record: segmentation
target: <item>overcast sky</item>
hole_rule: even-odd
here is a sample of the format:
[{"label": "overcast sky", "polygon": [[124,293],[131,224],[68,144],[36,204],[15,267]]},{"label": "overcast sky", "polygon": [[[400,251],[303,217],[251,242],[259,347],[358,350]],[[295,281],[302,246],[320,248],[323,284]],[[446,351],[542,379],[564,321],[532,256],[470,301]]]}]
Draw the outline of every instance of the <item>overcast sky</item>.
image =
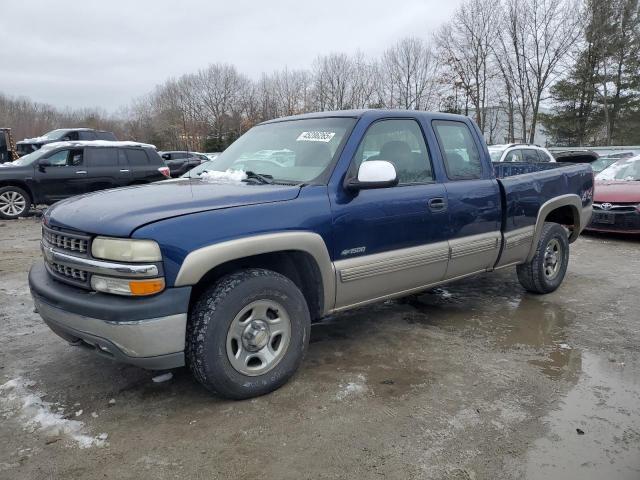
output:
[{"label": "overcast sky", "polygon": [[216,61],[233,63],[243,72],[256,79],[263,72],[284,68],[308,68],[318,54],[362,51],[368,55],[377,55],[399,38],[412,35],[425,38],[450,16],[461,0],[325,0],[321,1],[255,0],[212,1],[148,0],[73,1],[69,0],[2,1],[0,36],[0,92],[13,96],[25,96],[60,107],[102,107],[111,111],[152,90],[154,86],[171,77],[194,71]]}]

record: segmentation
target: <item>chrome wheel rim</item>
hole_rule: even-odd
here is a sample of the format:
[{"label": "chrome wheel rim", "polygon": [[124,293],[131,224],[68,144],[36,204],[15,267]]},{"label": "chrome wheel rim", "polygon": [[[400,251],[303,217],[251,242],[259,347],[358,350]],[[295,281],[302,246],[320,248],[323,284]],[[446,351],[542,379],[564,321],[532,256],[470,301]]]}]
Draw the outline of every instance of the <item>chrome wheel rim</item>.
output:
[{"label": "chrome wheel rim", "polygon": [[23,195],[16,191],[6,191],[0,195],[0,212],[8,216],[18,216],[22,214],[26,209],[27,204],[26,199]]},{"label": "chrome wheel rim", "polygon": [[550,280],[554,279],[559,273],[562,263],[562,247],[560,243],[557,239],[551,239],[548,243],[545,249],[544,260],[544,272],[546,277]]},{"label": "chrome wheel rim", "polygon": [[287,350],[291,336],[291,320],[283,306],[274,301],[265,299],[255,301],[244,307],[235,317],[229,327],[226,344],[227,356],[233,368],[242,375],[253,376],[265,374],[276,366],[283,358]]}]

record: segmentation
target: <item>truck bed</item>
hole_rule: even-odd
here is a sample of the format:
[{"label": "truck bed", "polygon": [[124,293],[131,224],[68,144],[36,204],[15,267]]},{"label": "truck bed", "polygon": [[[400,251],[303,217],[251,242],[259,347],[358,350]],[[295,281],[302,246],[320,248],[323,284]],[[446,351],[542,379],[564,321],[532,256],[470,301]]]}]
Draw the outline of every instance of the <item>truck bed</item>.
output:
[{"label": "truck bed", "polygon": [[544,203],[556,197],[572,194],[578,196],[583,207],[587,207],[591,202],[593,191],[593,172],[589,164],[535,163],[493,163],[496,176],[501,190],[503,210],[503,232],[508,232],[530,226],[536,223],[538,213]]}]

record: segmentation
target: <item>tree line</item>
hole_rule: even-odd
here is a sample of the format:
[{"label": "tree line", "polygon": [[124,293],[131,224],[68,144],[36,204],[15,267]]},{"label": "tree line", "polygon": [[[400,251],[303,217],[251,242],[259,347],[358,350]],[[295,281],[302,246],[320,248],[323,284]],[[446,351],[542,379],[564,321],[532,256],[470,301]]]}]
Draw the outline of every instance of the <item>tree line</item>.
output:
[{"label": "tree line", "polygon": [[54,127],[73,125],[110,129],[120,137],[153,143],[162,149],[221,150],[256,123],[273,118],[313,111],[372,108],[435,110],[472,116],[489,142],[535,142],[541,128],[554,145],[640,144],[640,19],[639,0],[465,0],[446,23],[428,38],[404,37],[378,57],[357,54],[334,53],[318,56],[309,69],[285,69],[262,74],[259,78],[251,78],[230,64],[214,63],[196,72],[170,79],[111,116],[99,110],[60,111],[48,106],[0,95],[0,123],[14,128],[17,137],[39,134]]}]

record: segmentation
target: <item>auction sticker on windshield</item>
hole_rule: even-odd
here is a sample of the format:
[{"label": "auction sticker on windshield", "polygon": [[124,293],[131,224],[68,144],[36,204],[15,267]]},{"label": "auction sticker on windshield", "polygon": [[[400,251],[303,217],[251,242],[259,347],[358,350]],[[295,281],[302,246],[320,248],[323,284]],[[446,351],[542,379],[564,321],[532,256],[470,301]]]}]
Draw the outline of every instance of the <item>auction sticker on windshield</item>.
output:
[{"label": "auction sticker on windshield", "polygon": [[319,131],[309,131],[305,132],[302,132],[296,140],[297,141],[325,142],[330,142],[333,137],[335,136],[335,132]]}]

